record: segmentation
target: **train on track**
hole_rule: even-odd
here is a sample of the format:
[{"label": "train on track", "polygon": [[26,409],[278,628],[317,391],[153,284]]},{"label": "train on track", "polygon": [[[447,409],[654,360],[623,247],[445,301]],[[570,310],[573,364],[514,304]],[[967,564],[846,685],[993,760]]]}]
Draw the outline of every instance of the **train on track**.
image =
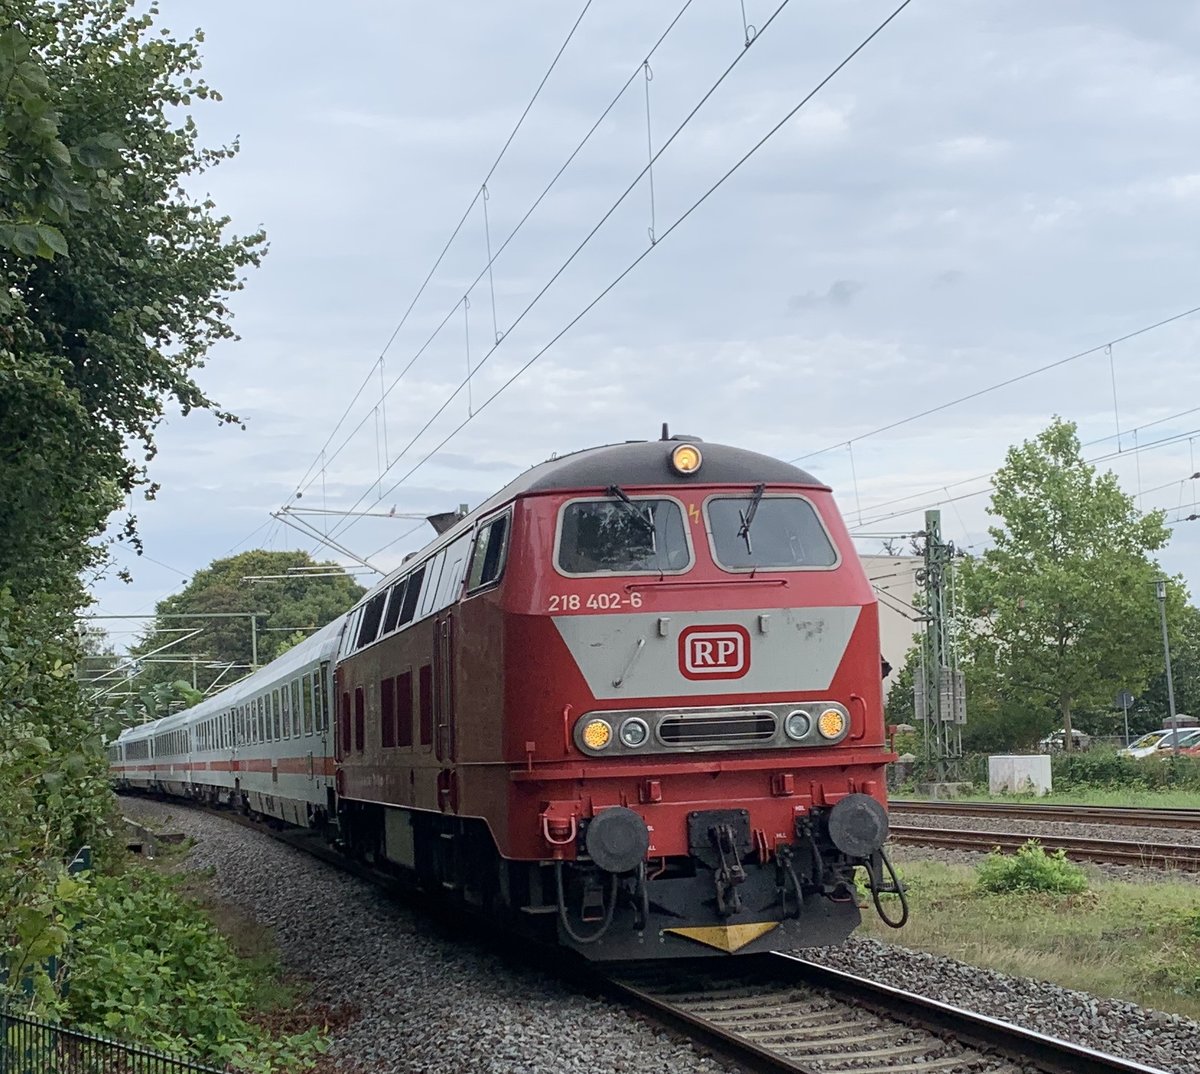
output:
[{"label": "train on track", "polygon": [[841,942],[861,921],[855,870],[862,867],[874,899],[898,886],[886,858],[885,741],[876,601],[829,489],[798,467],[746,450],[669,436],[588,449],[536,465],[465,516],[442,517],[441,532],[342,616],[238,683],[187,710],[123,732],[109,750],[116,785],[202,800],[325,831],[343,850],[488,915],[498,928],[529,930],[598,960],[669,958]]}]

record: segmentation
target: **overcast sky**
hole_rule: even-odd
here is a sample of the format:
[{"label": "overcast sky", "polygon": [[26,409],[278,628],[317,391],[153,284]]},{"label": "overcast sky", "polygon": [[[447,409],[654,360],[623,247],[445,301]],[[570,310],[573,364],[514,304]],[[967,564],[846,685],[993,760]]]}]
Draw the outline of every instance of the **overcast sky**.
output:
[{"label": "overcast sky", "polygon": [[[1055,412],[1077,422],[1089,457],[1106,456],[1127,490],[1174,518],[1195,513],[1200,457],[1200,313],[1135,337],[1103,351],[874,436],[873,430],[1200,305],[1200,10],[1195,5],[1088,0],[917,0],[674,232],[670,225],[892,11],[894,0],[794,0],[765,27],[778,0],[744,0],[749,22],[763,28],[747,50],[738,0],[694,0],[649,61],[649,141],[657,152],[734,59],[742,58],[653,166],[654,201],[644,178],[538,302],[533,300],[647,163],[647,81],[639,67],[684,1],[595,0],[491,179],[472,211],[401,331],[393,333],[581,11],[584,2],[342,4],[161,0],[162,23],[178,31],[204,27],[205,74],[226,99],[195,112],[209,144],[241,136],[242,153],[201,181],[243,232],[265,225],[271,252],[233,303],[241,339],[216,348],[199,380],[212,397],[247,421],[244,433],[199,413],[165,422],[151,476],[163,486],[155,503],[135,503],[148,559],[116,551],[134,584],[105,579],[93,587],[102,613],[145,612],[212,559],[249,546],[318,548],[268,515],[282,504],[426,514],[480,501],[535,461],[597,443],[657,437],[660,426],[793,459],[833,486],[852,525],[869,534],[911,532],[941,499],[945,534],[966,547],[986,543],[987,478],[1011,443],[1035,434]],[[359,520],[338,539],[386,569],[432,534],[411,521]],[[658,243],[631,273],[443,447],[437,446],[649,247],[652,222]],[[1161,562],[1200,590],[1200,522],[1182,522]],[[481,281],[463,298],[495,252],[631,75],[629,88]],[[364,377],[370,381],[320,463],[309,470]],[[381,383],[389,386],[449,313],[449,321],[380,405]],[[477,372],[421,437],[416,433],[467,377],[468,359]]]}]

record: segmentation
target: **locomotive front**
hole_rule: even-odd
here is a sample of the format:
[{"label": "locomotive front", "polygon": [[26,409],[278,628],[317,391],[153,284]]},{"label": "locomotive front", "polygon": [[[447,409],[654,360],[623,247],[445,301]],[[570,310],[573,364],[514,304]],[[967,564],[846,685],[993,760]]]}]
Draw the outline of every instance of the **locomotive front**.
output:
[{"label": "locomotive front", "polygon": [[593,449],[558,461],[524,491],[509,571],[505,637],[507,754],[527,762],[512,766],[507,807],[507,854],[541,863],[527,895],[530,911],[556,914],[560,941],[598,960],[678,957],[841,942],[861,921],[854,871],[861,866],[875,895],[896,887],[882,847],[887,835],[884,766],[894,757],[885,750],[876,601],[828,488],[789,464],[744,450],[677,439]]}]

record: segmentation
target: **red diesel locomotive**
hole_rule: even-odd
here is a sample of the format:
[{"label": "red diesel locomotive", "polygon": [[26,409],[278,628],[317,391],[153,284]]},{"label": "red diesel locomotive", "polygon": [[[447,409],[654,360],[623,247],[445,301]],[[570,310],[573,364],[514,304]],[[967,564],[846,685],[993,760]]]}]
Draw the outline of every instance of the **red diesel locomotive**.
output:
[{"label": "red diesel locomotive", "polygon": [[[874,896],[898,889],[886,857],[885,750],[876,601],[828,488],[793,466],[750,451],[665,436],[663,440],[592,448],[539,464],[448,528],[310,643],[335,662],[332,677],[311,669],[315,736],[307,744],[308,798],[292,802],[280,786],[256,789],[236,758],[259,729],[233,719],[226,743],[231,759],[218,798],[302,823],[326,823],[349,852],[414,875],[422,884],[517,927],[546,932],[595,960],[678,957],[841,942],[861,920],[854,871],[863,866]],[[202,795],[216,765],[187,758],[178,779]],[[312,787],[313,772],[335,774],[327,791]],[[300,645],[282,658],[300,666],[307,657]],[[287,753],[287,684],[280,751]],[[336,717],[322,739],[322,710]]]}]

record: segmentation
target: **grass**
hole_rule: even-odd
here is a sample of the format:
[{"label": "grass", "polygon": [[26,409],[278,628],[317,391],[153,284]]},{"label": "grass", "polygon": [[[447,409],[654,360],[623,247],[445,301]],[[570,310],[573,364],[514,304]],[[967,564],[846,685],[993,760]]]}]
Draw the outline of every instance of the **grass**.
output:
[{"label": "grass", "polygon": [[[1084,787],[1055,791],[1041,798],[1030,795],[990,795],[983,792],[961,795],[956,800],[967,802],[1002,802],[1044,804],[1064,804],[1110,806],[1129,806],[1143,808],[1200,808],[1200,794],[1194,791],[1151,789],[1115,789],[1092,787]],[[897,791],[894,796],[901,799],[921,800],[920,796]]]},{"label": "grass", "polygon": [[1137,884],[1095,880],[1088,891],[1073,895],[989,894],[980,890],[975,868],[926,861],[901,864],[901,875],[908,886],[912,915],[904,929],[896,931],[884,927],[870,910],[864,914],[864,935],[1002,972],[1029,977],[1200,1019],[1200,886],[1187,882]]}]

